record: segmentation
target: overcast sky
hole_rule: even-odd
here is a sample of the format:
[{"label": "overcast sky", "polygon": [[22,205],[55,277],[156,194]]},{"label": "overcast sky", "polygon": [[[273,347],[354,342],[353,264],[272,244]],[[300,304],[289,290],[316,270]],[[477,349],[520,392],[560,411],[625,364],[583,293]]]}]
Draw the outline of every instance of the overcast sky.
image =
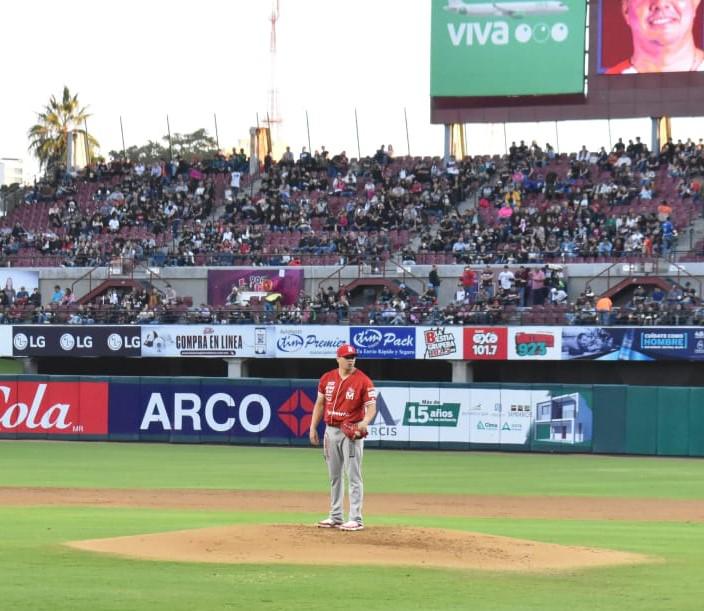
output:
[{"label": "overcast sky", "polygon": [[[102,154],[121,148],[120,116],[123,122],[126,147],[165,136],[168,113],[172,132],[186,133],[204,127],[214,136],[214,118],[217,114],[219,142],[222,148],[238,145],[253,124],[266,121],[270,83],[270,0],[200,0],[196,2],[152,0],[122,0],[118,2],[25,0],[6,5],[0,49],[5,69],[0,122],[0,157],[20,157],[25,159],[25,176],[29,178],[37,171],[27,152],[27,131],[52,94],[58,97],[66,84],[92,112],[87,128],[100,141]],[[357,109],[361,155],[371,154],[382,144],[392,144],[398,155],[407,153],[404,107],[408,118],[411,155],[431,155],[443,153],[443,127],[429,124],[429,68],[430,0],[354,0],[281,0],[278,27],[277,83],[281,118],[281,138],[297,152],[307,144],[306,110],[310,125],[311,147],[357,155],[354,108]],[[648,119],[625,122],[606,122],[561,124],[556,138],[554,125],[508,125],[506,138],[557,142],[561,151],[574,151],[585,142],[591,149],[618,137],[650,136]],[[498,126],[468,126],[468,152],[503,153],[504,127]],[[704,136],[704,121],[676,124],[675,137]]]}]

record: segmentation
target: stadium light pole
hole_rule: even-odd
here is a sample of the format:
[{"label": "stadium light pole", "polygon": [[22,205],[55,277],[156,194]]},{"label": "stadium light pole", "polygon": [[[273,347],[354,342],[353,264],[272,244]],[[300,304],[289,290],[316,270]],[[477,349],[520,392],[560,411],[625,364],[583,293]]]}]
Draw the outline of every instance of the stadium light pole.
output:
[{"label": "stadium light pole", "polygon": [[610,118],[608,119],[607,120],[608,133],[609,141],[609,151],[611,151],[613,146],[612,139],[611,122]]},{"label": "stadium light pole", "polygon": [[556,144],[555,149],[558,154],[560,153],[559,141],[558,122],[556,121],[554,122],[555,130]]},{"label": "stadium light pole", "polygon": [[407,110],[405,106],[404,107],[404,116],[405,126],[407,145],[407,154],[409,158],[411,156],[410,147],[409,131],[408,127]]},{"label": "stadium light pole", "polygon": [[123,158],[126,159],[126,153],[124,136],[123,123],[121,115],[119,118],[120,120],[120,125],[121,137],[123,153]]},{"label": "stadium light pole", "polygon": [[217,117],[216,113],[213,113],[214,119],[214,124],[216,140],[216,145],[219,152],[220,150],[219,139],[218,128]]},{"label": "stadium light pole", "polygon": [[309,154],[313,155],[312,154],[311,142],[310,133],[309,119],[308,112],[309,111],[305,110],[306,124],[307,132],[308,148]]},{"label": "stadium light pole", "polygon": [[172,136],[171,138],[171,135],[169,118],[168,114],[166,115],[167,129],[169,143],[170,161],[173,161]]},{"label": "stadium light pole", "polygon": [[358,116],[356,107],[354,108],[355,122],[356,136],[358,152],[358,159],[361,160],[361,153],[359,135]]},{"label": "stadium light pole", "polygon": [[443,158],[446,164],[449,159],[451,152],[451,131],[452,127],[451,124],[444,124],[444,137]]},{"label": "stadium light pole", "polygon": [[84,137],[84,144],[86,159],[86,165],[90,165],[89,145],[88,142],[88,133],[87,120],[84,116],[84,128],[85,132]]}]

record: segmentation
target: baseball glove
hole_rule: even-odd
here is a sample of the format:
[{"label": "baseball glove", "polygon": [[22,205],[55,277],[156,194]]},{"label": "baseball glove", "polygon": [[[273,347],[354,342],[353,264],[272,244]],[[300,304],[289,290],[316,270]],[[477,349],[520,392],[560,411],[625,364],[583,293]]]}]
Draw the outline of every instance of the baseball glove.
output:
[{"label": "baseball glove", "polygon": [[345,422],[339,427],[343,432],[349,439],[354,440],[366,437],[368,433],[367,431],[361,431],[357,428],[356,423]]}]

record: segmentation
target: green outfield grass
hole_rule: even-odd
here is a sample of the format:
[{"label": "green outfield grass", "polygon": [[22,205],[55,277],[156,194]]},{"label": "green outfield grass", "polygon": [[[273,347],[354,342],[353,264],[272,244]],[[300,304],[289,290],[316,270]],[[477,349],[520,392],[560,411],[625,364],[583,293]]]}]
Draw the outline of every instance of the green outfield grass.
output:
[{"label": "green outfield grass", "polygon": [[[304,491],[325,490],[326,475],[321,450],[313,448],[287,448],[197,445],[46,442],[0,442],[0,486],[235,489]],[[365,452],[365,481],[368,490],[399,493],[597,496],[704,499],[704,459],[575,455],[410,451],[383,451],[370,449]]]},{"label": "green outfield grass", "polygon": [[[0,507],[0,608],[5,609],[127,610],[300,609],[438,609],[571,611],[680,610],[701,610],[704,602],[704,523],[446,518],[381,515],[367,516],[371,525],[399,524],[450,528],[572,545],[587,545],[644,553],[662,558],[662,563],[537,576],[485,572],[398,568],[336,568],[296,566],[219,565],[136,561],[72,550],[61,545],[65,541],[254,522],[312,522],[320,515],[89,507]],[[321,452],[307,449],[2,441],[0,445],[0,486],[72,486],[84,487],[327,490]],[[365,455],[367,493],[379,492],[562,495],[702,499],[702,460],[586,456],[372,451]]]},{"label": "green outfield grass", "polygon": [[20,374],[24,373],[24,369],[22,359],[0,358],[0,374]]}]

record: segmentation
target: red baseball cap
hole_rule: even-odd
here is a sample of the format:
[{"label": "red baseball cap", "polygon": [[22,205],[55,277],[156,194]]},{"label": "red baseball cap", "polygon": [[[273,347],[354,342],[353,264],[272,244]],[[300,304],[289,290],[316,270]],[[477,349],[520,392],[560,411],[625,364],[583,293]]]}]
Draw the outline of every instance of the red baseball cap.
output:
[{"label": "red baseball cap", "polygon": [[357,352],[355,348],[348,344],[343,344],[338,347],[337,352],[337,357],[341,357],[356,356]]}]

